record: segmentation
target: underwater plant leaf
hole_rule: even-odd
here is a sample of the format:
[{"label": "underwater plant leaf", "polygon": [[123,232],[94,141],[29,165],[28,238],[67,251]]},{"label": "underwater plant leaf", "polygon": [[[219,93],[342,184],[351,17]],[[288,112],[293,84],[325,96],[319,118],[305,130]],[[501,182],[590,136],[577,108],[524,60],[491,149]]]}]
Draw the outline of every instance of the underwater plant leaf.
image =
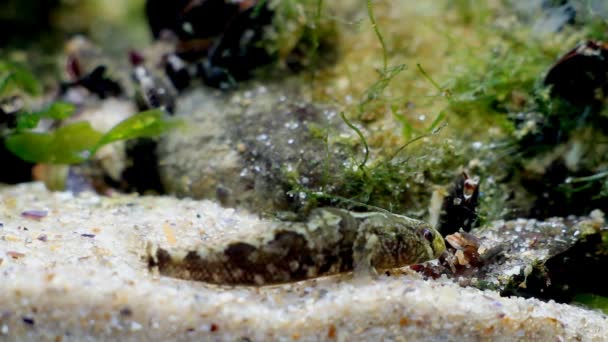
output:
[{"label": "underwater plant leaf", "polygon": [[73,114],[75,110],[75,106],[72,104],[58,101],[51,104],[46,110],[39,112],[39,115],[42,117],[49,118],[57,120],[61,120],[65,119],[69,117]]},{"label": "underwater plant leaf", "polygon": [[100,139],[98,147],[117,141],[146,137],[157,137],[175,125],[174,123],[164,119],[165,113],[159,110],[150,110],[139,113],[124,120],[115,126]]},{"label": "underwater plant leaf", "polygon": [[0,61],[0,94],[4,93],[12,88],[16,88],[32,95],[38,95],[41,91],[41,86],[32,73],[24,67],[16,63],[5,61]]},{"label": "underwater plant leaf", "polygon": [[19,133],[21,131],[35,128],[40,120],[40,117],[32,113],[22,112],[17,117],[17,122],[16,129]]},{"label": "underwater plant leaf", "polygon": [[35,128],[40,120],[40,119],[44,118],[48,118],[52,119],[59,120],[65,119],[69,117],[73,114],[75,110],[75,106],[72,104],[64,102],[54,102],[49,106],[41,111],[30,113],[20,113],[17,118],[17,131],[21,131]]},{"label": "underwater plant leaf", "polygon": [[9,72],[0,72],[0,94],[3,94],[8,86],[13,76],[13,74]]},{"label": "underwater plant leaf", "polygon": [[86,160],[91,156],[91,152],[98,144],[101,139],[102,134],[92,128],[88,122],[78,122],[57,129],[56,131],[48,133],[26,132],[18,133],[10,135],[6,138],[5,142],[7,149],[22,159],[31,162],[54,164],[73,164],[80,163]]},{"label": "underwater plant leaf", "polygon": [[[79,122],[64,126],[50,133],[27,132],[18,132],[8,136],[5,141],[7,149],[22,159],[30,162],[54,164],[73,164],[82,163],[95,154],[100,147],[119,140],[126,140],[143,137],[156,137],[175,126],[175,123],[163,119],[164,113],[158,110],[152,110],[137,114],[119,123],[106,134],[94,130],[88,122]],[[37,114],[30,114],[22,123],[23,127],[30,126],[42,117],[64,118],[72,114],[73,107],[69,104],[57,103],[45,111]]]}]

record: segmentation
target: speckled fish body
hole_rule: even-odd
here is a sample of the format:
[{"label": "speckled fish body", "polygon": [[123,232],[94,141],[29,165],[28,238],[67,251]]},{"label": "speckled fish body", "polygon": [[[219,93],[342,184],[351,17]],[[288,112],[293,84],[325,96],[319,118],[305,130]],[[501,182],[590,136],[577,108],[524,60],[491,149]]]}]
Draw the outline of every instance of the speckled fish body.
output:
[{"label": "speckled fish body", "polygon": [[358,213],[332,208],[320,208],[312,211],[305,222],[278,222],[271,231],[246,241],[236,241],[226,246],[212,246],[189,250],[164,249],[153,245],[148,245],[148,261],[150,268],[157,268],[162,275],[217,284],[238,285],[264,285],[291,282],[350,271],[368,273],[423,262],[438,257],[445,249],[443,238],[429,224],[403,216],[382,212]]}]

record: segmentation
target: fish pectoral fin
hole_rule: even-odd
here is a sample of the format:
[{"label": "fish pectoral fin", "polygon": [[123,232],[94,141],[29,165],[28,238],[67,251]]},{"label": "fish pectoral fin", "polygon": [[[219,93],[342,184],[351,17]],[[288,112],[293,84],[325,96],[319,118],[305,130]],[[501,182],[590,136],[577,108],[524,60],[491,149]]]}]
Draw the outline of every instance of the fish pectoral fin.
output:
[{"label": "fish pectoral fin", "polygon": [[374,234],[361,234],[356,240],[353,246],[353,271],[355,278],[364,279],[374,278],[379,274],[372,263],[372,261],[380,246],[380,242],[378,236]]}]

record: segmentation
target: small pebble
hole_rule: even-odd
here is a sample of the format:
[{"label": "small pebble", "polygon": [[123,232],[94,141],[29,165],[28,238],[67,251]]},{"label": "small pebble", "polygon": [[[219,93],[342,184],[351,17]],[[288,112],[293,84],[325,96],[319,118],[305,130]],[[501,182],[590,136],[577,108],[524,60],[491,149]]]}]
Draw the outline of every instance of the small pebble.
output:
[{"label": "small pebble", "polygon": [[336,329],[335,325],[330,325],[327,336],[330,339],[335,339],[336,337]]},{"label": "small pebble", "polygon": [[120,311],[120,315],[126,317],[128,317],[132,315],[133,314],[132,310],[128,307],[123,307]]},{"label": "small pebble", "polygon": [[80,235],[83,237],[92,238],[96,237],[95,236],[95,234],[84,233]]},{"label": "small pebble", "polygon": [[35,220],[40,220],[45,217],[47,216],[47,211],[43,210],[28,210],[21,213],[21,215],[22,217]]},{"label": "small pebble", "polygon": [[25,256],[25,254],[18,252],[13,251],[9,251],[5,253],[7,254],[6,255],[14,259],[18,259]]},{"label": "small pebble", "polygon": [[22,319],[23,322],[28,325],[33,326],[35,323],[34,319],[30,317],[26,316],[23,316]]}]

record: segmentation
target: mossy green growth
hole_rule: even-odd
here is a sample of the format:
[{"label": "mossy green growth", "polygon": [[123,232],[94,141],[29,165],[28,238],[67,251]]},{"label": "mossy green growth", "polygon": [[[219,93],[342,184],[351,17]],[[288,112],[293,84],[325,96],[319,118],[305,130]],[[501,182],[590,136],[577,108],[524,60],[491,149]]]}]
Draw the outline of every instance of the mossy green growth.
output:
[{"label": "mossy green growth", "polygon": [[460,115],[484,115],[496,113],[501,114],[523,109],[521,106],[531,102],[538,95],[537,90],[543,88],[542,79],[545,72],[554,62],[560,53],[564,53],[564,46],[574,46],[580,35],[563,35],[547,37],[536,37],[524,29],[514,31],[506,29],[492,32],[499,35],[499,39],[483,42],[476,50],[464,52],[463,61],[467,63],[460,73],[455,74],[449,86],[454,94],[453,100],[450,104],[450,110]]},{"label": "mossy green growth", "polygon": [[327,158],[334,158],[331,153],[339,145],[339,149],[351,150],[351,158],[345,161],[340,172],[334,173],[330,172],[325,174],[324,185],[319,189],[312,189],[298,183],[298,177],[289,178],[293,195],[306,194],[307,200],[306,207],[311,208],[318,205],[335,205],[345,208],[361,210],[385,210],[389,212],[405,214],[422,219],[427,215],[428,203],[434,189],[431,184],[442,184],[451,181],[453,176],[451,165],[454,160],[465,161],[450,139],[439,145],[427,143],[433,138],[430,134],[424,138],[416,139],[406,146],[393,150],[393,153],[386,153],[386,157],[378,157],[379,151],[370,149],[371,159],[364,164],[365,159],[362,142],[353,144],[348,140],[331,142]]},{"label": "mossy green growth", "polygon": [[[515,118],[518,113],[535,113],[541,116],[560,116],[568,111],[549,96],[549,90],[543,83],[545,74],[558,58],[582,40],[601,37],[600,23],[569,26],[556,33],[534,32],[531,24],[518,21],[506,3],[499,1],[478,2],[467,0],[445,1],[424,4],[393,3],[386,1],[371,1],[368,8],[359,3],[356,10],[332,13],[340,34],[339,59],[331,69],[318,73],[313,91],[316,101],[327,100],[336,106],[361,133],[350,135],[351,143],[342,142],[353,147],[353,162],[345,166],[342,173],[330,176],[340,180],[340,185],[324,189],[331,195],[352,199],[363,204],[421,214],[433,189],[448,187],[463,170],[481,178],[481,194],[479,212],[483,222],[500,218],[527,215],[537,199],[534,189],[527,188],[522,175],[532,159],[557,146],[549,140],[542,146],[523,139],[526,134]],[[401,153],[389,163],[385,162],[402,145],[447,123],[440,135],[429,136]],[[558,120],[565,130],[573,129],[570,120]],[[340,13],[352,13],[347,18]],[[605,182],[603,177],[595,183]],[[336,140],[330,135],[328,141]]]},{"label": "mossy green growth", "polygon": [[[597,34],[592,26],[565,28],[561,33],[539,35],[524,28],[508,30],[500,29],[492,31],[496,36],[482,40],[484,49],[477,53],[481,58],[471,60],[451,82],[449,86],[454,95],[448,106],[451,116],[480,123],[486,120],[488,126],[500,127],[502,133],[500,139],[494,141],[503,146],[494,150],[493,154],[501,154],[500,163],[510,168],[509,183],[511,188],[519,191],[505,207],[517,208],[520,214],[529,215],[529,210],[541,217],[557,215],[559,210],[543,203],[560,203],[574,214],[584,215],[597,206],[602,206],[599,201],[583,206],[583,198],[596,200],[604,196],[603,185],[603,165],[607,160],[597,142],[607,138],[601,131],[600,117],[594,113],[592,107],[577,106],[550,94],[550,88],[544,84],[545,74],[560,57],[586,39],[594,38]],[[486,198],[482,202],[486,209],[497,206]],[[502,171],[494,165],[488,170],[499,175]],[[492,154],[479,155],[486,160],[495,159]],[[549,170],[566,164],[565,171]],[[548,198],[549,202],[539,199],[539,192]],[[505,188],[510,187],[506,183],[496,185]],[[528,190],[521,185],[528,184]],[[566,183],[566,179],[575,181]],[[579,177],[585,174],[589,177]]]}]

